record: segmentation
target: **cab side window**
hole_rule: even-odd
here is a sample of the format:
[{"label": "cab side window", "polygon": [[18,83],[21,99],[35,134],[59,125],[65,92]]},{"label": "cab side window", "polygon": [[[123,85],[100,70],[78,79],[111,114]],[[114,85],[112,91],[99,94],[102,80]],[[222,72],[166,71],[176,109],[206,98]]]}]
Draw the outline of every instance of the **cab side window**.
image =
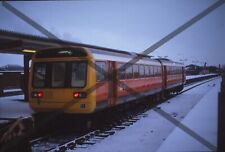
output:
[{"label": "cab side window", "polygon": [[107,80],[106,79],[106,62],[100,61],[96,61],[96,81],[99,82]]}]

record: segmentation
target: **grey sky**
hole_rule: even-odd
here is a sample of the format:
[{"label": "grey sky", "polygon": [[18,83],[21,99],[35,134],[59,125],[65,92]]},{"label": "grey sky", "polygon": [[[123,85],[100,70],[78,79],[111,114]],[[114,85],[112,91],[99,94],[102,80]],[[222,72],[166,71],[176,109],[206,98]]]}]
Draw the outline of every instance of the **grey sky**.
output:
[{"label": "grey sky", "polygon": [[[91,0],[77,1],[33,2],[9,2],[15,7],[33,19],[60,38],[73,41],[96,45],[129,51],[138,52],[143,51],[151,45],[206,8],[215,2],[215,0],[128,0],[117,0],[113,1]],[[210,65],[217,65],[220,63],[225,64],[225,5],[223,5],[163,46],[156,50],[150,55],[159,56],[168,56],[168,58],[178,61],[185,60],[185,64],[195,63],[201,65],[206,62]],[[29,34],[42,35],[26,23],[0,5],[0,28]],[[22,64],[22,57],[14,56],[6,56],[1,54],[0,59],[0,65],[8,63],[17,63]]]}]

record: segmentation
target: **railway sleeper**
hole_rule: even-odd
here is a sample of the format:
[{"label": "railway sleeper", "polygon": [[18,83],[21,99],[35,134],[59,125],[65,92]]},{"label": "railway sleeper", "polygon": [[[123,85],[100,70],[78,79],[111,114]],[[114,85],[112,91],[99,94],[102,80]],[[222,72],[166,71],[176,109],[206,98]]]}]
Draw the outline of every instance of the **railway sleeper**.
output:
[{"label": "railway sleeper", "polygon": [[118,126],[114,127],[121,130],[126,128],[123,126]]},{"label": "railway sleeper", "polygon": [[67,144],[67,146],[70,150],[74,150],[72,149],[76,148],[76,143],[74,142],[70,142],[72,143]]},{"label": "railway sleeper", "polygon": [[129,126],[133,124],[134,123],[128,123],[126,122],[121,125],[128,126]]},{"label": "railway sleeper", "polygon": [[58,148],[60,149],[57,151],[61,152],[65,152],[67,149],[67,147],[66,146],[62,146]]},{"label": "railway sleeper", "polygon": [[116,132],[114,131],[107,131],[104,133],[111,135],[112,135]]},{"label": "railway sleeper", "polygon": [[82,144],[87,145],[94,145],[96,143],[94,142],[86,141]]},{"label": "railway sleeper", "polygon": [[85,140],[85,138],[80,138],[75,140],[76,144],[81,145],[82,145]]},{"label": "railway sleeper", "polygon": [[98,134],[94,136],[105,138],[109,136],[109,134]]}]

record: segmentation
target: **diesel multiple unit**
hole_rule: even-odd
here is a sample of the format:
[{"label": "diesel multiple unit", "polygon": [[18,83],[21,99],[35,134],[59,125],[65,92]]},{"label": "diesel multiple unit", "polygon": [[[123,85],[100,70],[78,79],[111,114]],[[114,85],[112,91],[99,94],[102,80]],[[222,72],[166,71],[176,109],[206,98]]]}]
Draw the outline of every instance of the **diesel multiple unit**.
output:
[{"label": "diesel multiple unit", "polygon": [[138,54],[119,51],[107,51],[98,49],[81,47],[61,47],[57,48],[51,48],[38,51],[33,56],[32,60],[31,75],[29,81],[29,103],[34,110],[38,112],[49,112],[57,110],[61,110],[67,113],[74,113],[79,114],[90,113],[107,108],[128,102],[131,102],[144,96],[172,92],[178,92],[182,90],[185,82],[185,76],[184,67],[182,64],[166,59],[151,59],[151,57]]}]

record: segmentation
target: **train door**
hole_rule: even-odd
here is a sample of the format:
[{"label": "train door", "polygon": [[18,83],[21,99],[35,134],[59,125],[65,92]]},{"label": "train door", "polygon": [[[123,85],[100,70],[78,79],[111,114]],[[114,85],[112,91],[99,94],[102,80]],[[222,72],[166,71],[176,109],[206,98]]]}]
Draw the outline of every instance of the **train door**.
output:
[{"label": "train door", "polygon": [[163,66],[163,88],[166,89],[167,85],[167,67],[165,66]]},{"label": "train door", "polygon": [[116,104],[117,94],[117,86],[118,82],[117,73],[116,66],[116,62],[112,61],[110,61],[109,64],[109,84],[108,93],[109,97],[108,98],[108,102],[109,106],[112,106]]},{"label": "train door", "polygon": [[182,79],[183,85],[185,82],[185,70],[183,66],[182,68]]}]

